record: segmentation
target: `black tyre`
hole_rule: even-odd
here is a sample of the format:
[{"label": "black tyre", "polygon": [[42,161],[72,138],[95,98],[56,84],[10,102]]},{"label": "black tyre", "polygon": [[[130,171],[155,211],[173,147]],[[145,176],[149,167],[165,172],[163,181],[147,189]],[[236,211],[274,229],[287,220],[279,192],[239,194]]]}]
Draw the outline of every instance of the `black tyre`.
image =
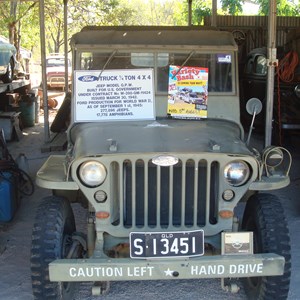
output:
[{"label": "black tyre", "polygon": [[50,130],[55,133],[57,133],[62,132],[66,130],[68,126],[70,121],[71,107],[71,93],[67,93],[63,102],[57,113],[55,118],[52,123],[50,127]]},{"label": "black tyre", "polygon": [[66,257],[72,244],[72,235],[75,231],[75,222],[72,209],[68,201],[64,198],[60,197],[51,196],[43,199],[43,201],[38,209],[35,222],[33,227],[31,257],[31,274],[34,299],[60,299],[62,300],[73,299],[73,295],[75,291],[77,283],[57,282],[49,282],[49,263],[57,259]]},{"label": "black tyre", "polygon": [[5,83],[9,83],[13,81],[14,71],[14,61],[12,57],[11,57],[10,61],[8,65],[7,70],[5,74],[1,76],[1,80]]},{"label": "black tyre", "polygon": [[245,231],[253,231],[254,243],[254,253],[275,253],[285,257],[285,265],[284,274],[280,276],[260,277],[256,277],[244,278],[243,281],[246,293],[249,299],[262,300],[280,300],[287,299],[289,290],[291,270],[290,238],[286,220],[284,215],[283,208],[278,198],[271,194],[254,194],[248,201],[245,210],[243,222],[242,226]]}]

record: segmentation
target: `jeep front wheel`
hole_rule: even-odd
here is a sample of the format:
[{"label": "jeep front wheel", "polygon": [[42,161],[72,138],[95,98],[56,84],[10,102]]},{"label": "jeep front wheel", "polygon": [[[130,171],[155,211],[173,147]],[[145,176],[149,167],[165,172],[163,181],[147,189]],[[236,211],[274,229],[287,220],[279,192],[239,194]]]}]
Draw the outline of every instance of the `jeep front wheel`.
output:
[{"label": "jeep front wheel", "polygon": [[[31,257],[31,274],[34,299],[59,299],[64,300],[69,299],[73,299],[76,283],[62,282],[50,282],[49,277],[49,263],[57,259],[64,258],[68,256],[72,243],[72,235],[75,231],[75,221],[72,209],[69,202],[65,198],[59,197],[51,196],[44,198],[37,211],[36,219],[33,227]],[[76,249],[76,256],[79,256],[80,249]]]},{"label": "jeep front wheel", "polygon": [[284,256],[285,260],[284,274],[280,276],[256,277],[244,278],[243,280],[245,291],[249,299],[262,300],[287,299],[288,295],[291,270],[290,238],[288,229],[282,206],[278,198],[271,194],[254,194],[248,201],[245,209],[242,227],[245,231],[253,231],[254,247],[254,253],[275,253]]}]

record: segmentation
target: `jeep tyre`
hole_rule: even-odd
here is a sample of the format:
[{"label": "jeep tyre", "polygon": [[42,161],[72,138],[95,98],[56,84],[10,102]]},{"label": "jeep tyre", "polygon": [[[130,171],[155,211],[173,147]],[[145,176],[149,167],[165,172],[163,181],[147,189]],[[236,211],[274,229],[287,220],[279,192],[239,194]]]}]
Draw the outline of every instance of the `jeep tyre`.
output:
[{"label": "jeep tyre", "polygon": [[[72,243],[72,235],[75,231],[75,221],[72,209],[69,203],[65,198],[53,196],[49,196],[44,198],[38,209],[33,229],[32,238],[31,261],[31,274],[34,299],[59,299],[63,300],[72,299],[77,283],[57,282],[49,282],[49,263],[57,259],[66,257]],[[79,248],[77,252],[79,253]]]},{"label": "jeep tyre", "polygon": [[279,200],[275,195],[269,194],[254,194],[248,201],[246,205],[242,227],[246,231],[253,231],[254,247],[254,253],[275,253],[285,257],[285,261],[284,274],[280,276],[258,277],[243,278],[243,283],[248,299],[263,300],[280,300],[287,299],[288,295],[291,271],[290,237],[282,206]]},{"label": "jeep tyre", "polygon": [[65,131],[66,131],[70,122],[71,106],[71,93],[66,93],[66,94],[65,98],[54,119],[50,127],[50,130],[54,133],[59,133]]}]

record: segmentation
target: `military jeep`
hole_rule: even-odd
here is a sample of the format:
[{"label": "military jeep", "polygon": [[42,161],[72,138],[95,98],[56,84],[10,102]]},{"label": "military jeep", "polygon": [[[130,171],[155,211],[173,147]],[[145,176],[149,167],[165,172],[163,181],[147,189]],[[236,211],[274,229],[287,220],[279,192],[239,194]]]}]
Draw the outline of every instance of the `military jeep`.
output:
[{"label": "military jeep", "polygon": [[[252,148],[251,129],[246,137],[240,122],[237,54],[238,48],[231,33],[194,27],[87,27],[71,38],[73,73],[72,83],[70,122],[67,132],[68,146],[65,155],[51,155],[38,172],[36,180],[38,186],[51,190],[53,194],[42,199],[33,229],[31,264],[33,294],[36,299],[73,299],[76,285],[80,282],[93,282],[92,293],[98,296],[108,291],[109,281],[198,279],[205,278],[220,278],[223,290],[234,292],[239,291],[239,282],[243,282],[245,291],[250,299],[287,299],[291,266],[289,233],[280,200],[271,191],[285,187],[289,184],[290,153],[282,147],[268,147],[264,150]],[[79,202],[85,210],[85,226],[77,231],[72,207],[78,207]],[[200,107],[179,98],[184,89],[191,91],[203,100]],[[250,99],[246,107],[254,120],[262,107],[258,99]]]}]

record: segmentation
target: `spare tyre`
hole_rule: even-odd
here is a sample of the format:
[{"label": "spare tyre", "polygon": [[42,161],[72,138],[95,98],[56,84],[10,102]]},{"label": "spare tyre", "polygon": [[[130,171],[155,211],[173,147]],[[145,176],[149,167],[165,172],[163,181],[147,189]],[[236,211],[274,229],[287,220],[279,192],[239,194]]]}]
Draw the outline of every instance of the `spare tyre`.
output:
[{"label": "spare tyre", "polygon": [[64,132],[68,127],[70,122],[71,106],[71,93],[67,92],[62,104],[57,113],[55,118],[52,123],[50,127],[50,130],[55,133]]}]

